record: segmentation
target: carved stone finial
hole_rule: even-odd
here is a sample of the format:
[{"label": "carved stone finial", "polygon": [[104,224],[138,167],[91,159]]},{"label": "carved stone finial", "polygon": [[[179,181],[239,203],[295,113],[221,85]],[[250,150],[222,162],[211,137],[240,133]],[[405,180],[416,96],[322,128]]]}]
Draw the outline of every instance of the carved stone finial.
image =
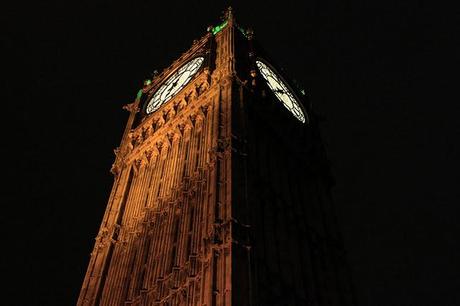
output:
[{"label": "carved stone finial", "polygon": [[160,139],[156,144],[156,146],[159,152],[161,152],[163,145],[163,143]]},{"label": "carved stone finial", "polygon": [[135,102],[132,103],[128,104],[127,104],[123,106],[123,110],[124,109],[130,112],[138,112],[139,110]]},{"label": "carved stone finial", "polygon": [[183,134],[184,131],[186,126],[185,123],[181,123],[177,126],[181,134]]},{"label": "carved stone finial", "polygon": [[163,126],[165,122],[165,120],[162,114],[160,114],[159,117],[155,123],[155,130],[157,130]]},{"label": "carved stone finial", "polygon": [[229,6],[225,12],[225,18],[229,20],[229,19],[233,19],[233,10],[231,6]]},{"label": "carved stone finial", "polygon": [[232,23],[234,19],[233,9],[230,5],[223,13],[223,17],[221,18],[224,22],[226,20],[230,23]]},{"label": "carved stone finial", "polygon": [[171,120],[176,114],[176,112],[174,108],[172,107],[167,111],[166,115],[167,121]]},{"label": "carved stone finial", "polygon": [[175,133],[173,132],[168,132],[166,136],[167,136],[168,141],[172,144],[173,142]]},{"label": "carved stone finial", "polygon": [[202,107],[201,105],[201,110],[204,115],[206,116],[208,112],[209,106],[210,105],[203,105]]},{"label": "carved stone finial", "polygon": [[140,157],[142,158],[135,159],[133,163],[135,173],[136,172],[137,172],[141,170],[145,165],[146,162],[144,158]]},{"label": "carved stone finial", "polygon": [[120,172],[119,166],[118,163],[113,163],[111,168],[110,171],[113,175],[117,176]]},{"label": "carved stone finial", "polygon": [[155,148],[151,148],[147,150],[144,152],[146,159],[147,157],[148,162],[150,162],[154,156],[158,154],[158,152]]},{"label": "carved stone finial", "polygon": [[189,117],[191,121],[191,122],[194,126],[197,118],[197,114],[191,114]]},{"label": "carved stone finial", "polygon": [[147,139],[152,133],[152,128],[149,124],[149,126],[147,126],[143,128],[142,127],[142,131],[141,134],[144,139]]},{"label": "carved stone finial", "polygon": [[250,40],[253,39],[254,36],[254,32],[252,28],[248,28],[246,31],[247,38]]}]

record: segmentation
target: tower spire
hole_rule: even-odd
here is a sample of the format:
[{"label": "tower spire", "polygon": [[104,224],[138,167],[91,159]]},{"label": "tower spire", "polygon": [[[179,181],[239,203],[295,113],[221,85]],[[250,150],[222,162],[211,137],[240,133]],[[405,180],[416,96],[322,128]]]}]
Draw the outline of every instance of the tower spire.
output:
[{"label": "tower spire", "polygon": [[233,24],[234,18],[233,10],[231,6],[229,6],[224,13],[224,19],[228,21],[229,24]]}]

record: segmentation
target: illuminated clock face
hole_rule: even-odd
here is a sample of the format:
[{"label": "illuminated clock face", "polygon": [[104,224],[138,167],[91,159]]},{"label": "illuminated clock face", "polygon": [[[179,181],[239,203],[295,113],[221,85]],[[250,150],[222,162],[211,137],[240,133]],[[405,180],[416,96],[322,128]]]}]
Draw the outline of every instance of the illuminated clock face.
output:
[{"label": "illuminated clock face", "polygon": [[169,100],[179,92],[182,88],[186,86],[202,65],[204,61],[204,57],[196,57],[185,64],[173,73],[156,91],[151,98],[147,105],[146,109],[146,113],[149,114],[155,111],[162,105]]},{"label": "illuminated clock face", "polygon": [[305,123],[305,115],[301,108],[299,103],[295,96],[288,87],[287,85],[278,74],[273,71],[268,65],[260,61],[256,61],[257,66],[264,79],[266,80],[269,87],[274,93],[278,100],[282,102],[285,107],[299,120],[303,123]]}]

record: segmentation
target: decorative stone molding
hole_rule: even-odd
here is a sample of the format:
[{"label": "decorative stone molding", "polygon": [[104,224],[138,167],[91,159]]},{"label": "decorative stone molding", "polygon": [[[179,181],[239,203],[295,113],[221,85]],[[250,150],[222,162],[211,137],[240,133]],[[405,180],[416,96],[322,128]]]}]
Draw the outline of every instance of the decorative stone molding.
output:
[{"label": "decorative stone molding", "polygon": [[123,106],[123,110],[124,109],[132,113],[134,112],[135,113],[139,112],[139,110],[137,102],[132,102],[134,103],[127,104]]},{"label": "decorative stone molding", "polygon": [[[121,145],[123,149],[117,149],[117,158],[124,163],[128,162],[133,159],[134,155],[138,156],[142,155],[146,151],[151,150],[151,143],[157,143],[158,152],[162,152],[158,145],[167,141],[171,145],[176,141],[183,137],[188,138],[189,132],[192,128],[196,128],[200,129],[212,106],[210,99],[200,99],[194,107],[189,107],[178,113],[172,107],[156,114],[151,118],[142,123],[142,125],[128,133],[127,140],[125,146]],[[171,133],[171,126],[176,126],[176,132]],[[120,166],[114,164],[114,173]],[[163,112],[167,114],[163,117]]]}]

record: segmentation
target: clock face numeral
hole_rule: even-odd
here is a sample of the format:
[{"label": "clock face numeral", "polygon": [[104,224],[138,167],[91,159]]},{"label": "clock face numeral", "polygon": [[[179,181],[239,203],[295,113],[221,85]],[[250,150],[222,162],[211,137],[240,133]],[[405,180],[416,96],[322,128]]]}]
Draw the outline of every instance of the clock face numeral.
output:
[{"label": "clock face numeral", "polygon": [[169,100],[178,93],[181,89],[185,87],[200,68],[204,61],[204,57],[196,57],[185,64],[173,73],[157,90],[153,95],[148,103],[146,109],[146,113],[149,114],[155,111],[162,105]]},{"label": "clock face numeral", "polygon": [[274,93],[278,100],[282,102],[285,107],[299,120],[303,123],[305,123],[305,115],[300,106],[300,104],[286,84],[279,75],[274,72],[270,67],[263,62],[259,61],[255,61],[257,66],[264,79],[266,80],[269,87]]}]

